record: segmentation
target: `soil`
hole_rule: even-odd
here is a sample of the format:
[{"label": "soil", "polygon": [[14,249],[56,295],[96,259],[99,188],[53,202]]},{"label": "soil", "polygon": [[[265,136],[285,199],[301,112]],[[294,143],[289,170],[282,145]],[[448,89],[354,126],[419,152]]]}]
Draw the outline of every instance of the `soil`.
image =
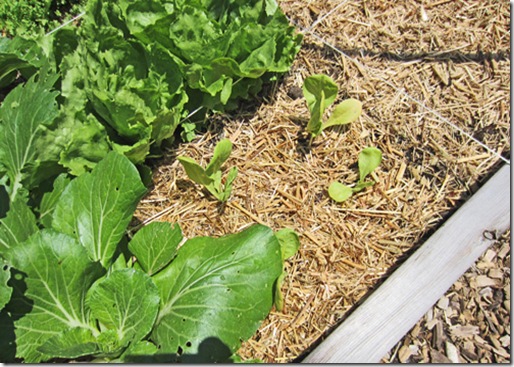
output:
[{"label": "soil", "polygon": [[[391,1],[281,0],[280,5],[290,19],[305,36],[302,48],[290,72],[250,103],[242,105],[238,113],[212,116],[211,128],[190,143],[180,145],[154,164],[154,190],[141,202],[136,215],[143,224],[153,220],[179,222],[186,237],[207,235],[218,236],[238,231],[258,221],[276,230],[289,226],[300,234],[301,249],[286,265],[288,274],[284,283],[285,307],[282,312],[273,310],[253,338],[244,343],[240,351],[242,358],[259,358],[269,363],[297,361],[316,341],[342,320],[364,295],[377,286],[500,167],[510,160],[510,6],[506,1],[488,0]],[[510,234],[489,250],[382,361],[387,362],[510,362]],[[340,87],[336,103],[350,97],[360,100],[364,107],[360,119],[348,126],[328,129],[309,145],[305,127],[309,113],[300,89],[306,76],[323,73],[332,77]],[[239,172],[230,201],[223,206],[190,181],[175,157],[182,154],[205,164],[211,157],[214,145],[222,138],[229,138],[235,146],[226,167],[237,166]],[[335,180],[351,185],[358,181],[357,161],[359,152],[368,145],[380,148],[384,159],[371,178],[377,183],[338,205],[327,196],[328,185]]]}]

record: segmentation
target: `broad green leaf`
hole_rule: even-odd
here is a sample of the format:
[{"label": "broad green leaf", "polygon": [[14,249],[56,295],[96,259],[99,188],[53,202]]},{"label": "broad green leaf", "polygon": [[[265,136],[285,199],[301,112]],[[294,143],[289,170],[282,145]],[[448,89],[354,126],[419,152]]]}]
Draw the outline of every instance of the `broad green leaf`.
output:
[{"label": "broad green leaf", "polygon": [[300,245],[298,234],[293,230],[289,228],[285,228],[275,232],[275,236],[276,236],[279,242],[281,249],[282,259],[283,261],[293,256],[298,252]]},{"label": "broad green leaf", "polygon": [[362,191],[363,189],[374,185],[376,183],[373,181],[361,181],[363,182],[358,182],[352,189],[353,193],[356,193]]},{"label": "broad green leaf", "polygon": [[338,202],[342,202],[348,199],[348,198],[352,196],[353,192],[352,188],[338,182],[333,182],[329,187],[328,191],[329,195],[334,201]]},{"label": "broad green leaf", "polygon": [[358,119],[361,114],[362,110],[362,103],[355,99],[347,99],[341,103],[336,106],[333,112],[327,121],[322,125],[322,129],[324,129],[331,126],[348,124]]},{"label": "broad green leaf", "polygon": [[66,187],[70,182],[70,178],[65,174],[61,174],[54,180],[53,185],[53,189],[50,193],[45,193],[42,198],[39,210],[40,215],[39,217],[39,221],[44,227],[49,228],[51,227],[52,218],[53,212],[58,201],[62,193]]},{"label": "broad green leaf", "polygon": [[[11,202],[15,200],[21,189],[28,190],[37,185],[37,182],[45,178],[47,173],[43,170],[39,170],[45,152],[37,149],[36,143],[44,132],[44,128],[52,123],[59,113],[55,99],[59,93],[51,89],[59,76],[42,71],[29,79],[26,84],[21,84],[8,94],[0,107],[0,135],[0,165],[4,166],[9,179],[8,190]],[[59,157],[54,157],[56,162]]]},{"label": "broad green leaf", "polygon": [[273,285],[283,269],[279,243],[270,228],[260,225],[253,225],[242,232],[218,238],[202,237],[190,239],[179,250],[177,256],[167,267],[153,277],[161,296],[161,307],[151,338],[158,346],[161,353],[176,353],[180,351],[188,355],[199,353],[203,341],[213,337],[227,347],[227,358],[238,349],[242,341],[252,336],[268,313],[273,303]]},{"label": "broad green leaf", "polygon": [[120,357],[115,360],[111,361],[111,363],[145,363],[168,362],[164,360],[160,362],[157,355],[158,351],[157,346],[149,341],[144,340],[136,343],[131,343],[123,353]]},{"label": "broad green leaf", "polygon": [[205,170],[207,176],[211,176],[216,172],[220,170],[223,164],[229,157],[232,151],[232,142],[228,139],[222,139],[215,145],[213,156],[211,160],[207,166]]},{"label": "broad green leaf", "polygon": [[0,220],[0,258],[4,257],[6,251],[17,246],[19,244],[23,242],[27,239],[34,233],[38,231],[38,229],[35,216],[25,202],[21,200],[15,200],[11,205],[6,217]]},{"label": "broad green leaf", "polygon": [[307,77],[304,81],[303,88],[303,92],[309,108],[312,111],[315,104],[319,103],[321,114],[322,115],[326,108],[332,104],[337,96],[338,87],[330,76],[322,74],[318,74]]},{"label": "broad green leaf", "polygon": [[223,202],[228,200],[231,194],[233,186],[233,183],[237,176],[238,172],[237,167],[232,167],[229,171],[227,175],[224,189],[221,200]]},{"label": "broad green leaf", "polygon": [[7,284],[10,278],[10,266],[4,261],[0,261],[0,266],[2,266],[0,269],[0,312],[9,301],[11,297],[12,292],[12,288]]},{"label": "broad green leaf", "polygon": [[70,359],[95,354],[101,351],[96,338],[93,334],[92,330],[83,328],[76,327],[71,329],[66,330],[50,338],[41,346],[37,349],[42,353],[53,358],[63,358]]},{"label": "broad green leaf", "polygon": [[[17,357],[22,358],[28,363],[34,363],[46,360],[47,356],[37,350],[51,337],[58,335],[65,330],[78,327],[95,331],[88,319],[88,312],[85,306],[86,293],[96,279],[101,277],[104,272],[100,264],[91,262],[86,251],[73,237],[50,230],[42,230],[31,237],[23,244],[10,253],[12,266],[18,271],[15,276],[13,297],[9,305],[9,309],[13,315],[16,335]],[[26,304],[33,305],[28,310]]]},{"label": "broad green leaf", "polygon": [[57,230],[75,237],[86,249],[92,261],[100,261],[105,268],[110,264],[116,248],[123,236],[139,201],[146,191],[142,183],[138,172],[134,165],[125,157],[114,152],[110,152],[91,172],[74,179],[64,190],[58,202],[54,212],[52,226]]},{"label": "broad green leaf", "polygon": [[128,247],[131,252],[136,258],[142,269],[150,276],[156,273],[168,264],[176,255],[177,247],[183,239],[181,228],[177,223],[174,227],[171,223],[163,222],[153,222],[141,228],[141,229],[137,232],[129,243]]},{"label": "broad green leaf", "polygon": [[360,182],[363,182],[367,175],[374,171],[380,164],[382,159],[382,154],[380,150],[374,147],[369,147],[362,150],[359,155],[358,162],[360,177]]},{"label": "broad green leaf", "polygon": [[124,269],[113,272],[93,285],[87,295],[86,304],[91,310],[91,316],[98,320],[102,327],[116,332],[120,346],[125,346],[132,342],[138,342],[152,330],[159,306],[159,296],[157,288],[148,275],[135,269]]},{"label": "broad green leaf", "polygon": [[[279,242],[281,250],[282,262],[295,255],[300,246],[300,243],[298,235],[293,229],[285,228],[274,233]],[[281,290],[283,281],[287,275],[287,273],[284,269],[281,274],[277,280],[275,284],[274,301],[275,306],[279,312],[283,310],[283,294]]]},{"label": "broad green leaf", "polygon": [[202,185],[207,186],[212,184],[212,179],[206,173],[204,168],[202,167],[192,159],[188,157],[180,156],[177,158],[184,168],[189,178],[195,182]]}]

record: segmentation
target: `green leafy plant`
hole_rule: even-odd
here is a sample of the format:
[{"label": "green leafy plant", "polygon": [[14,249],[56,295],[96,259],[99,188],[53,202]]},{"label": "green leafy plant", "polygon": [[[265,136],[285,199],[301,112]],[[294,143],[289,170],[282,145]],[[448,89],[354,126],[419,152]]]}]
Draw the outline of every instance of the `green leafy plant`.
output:
[{"label": "green leafy plant", "polygon": [[326,75],[318,74],[306,78],[303,85],[303,92],[311,115],[306,130],[311,134],[311,138],[318,136],[323,130],[331,126],[344,125],[353,122],[360,116],[362,109],[362,105],[360,101],[351,98],[344,101],[337,105],[328,119],[323,123],[323,116],[326,109],[335,101],[338,92],[338,88],[333,79]]},{"label": "green leafy plant", "polygon": [[[293,256],[298,252],[300,244],[299,238],[297,233],[293,230],[288,228],[284,228],[276,232],[275,235],[279,241],[281,249],[281,256],[283,262]],[[284,269],[278,278],[275,285],[275,289],[274,302],[275,306],[278,311],[282,311],[284,306],[284,300],[283,295],[281,290],[283,282],[288,273]]]},{"label": "green leafy plant", "polygon": [[195,182],[203,186],[215,197],[220,201],[223,202],[227,201],[231,194],[233,182],[237,176],[238,171],[236,167],[232,167],[228,172],[224,185],[222,182],[222,174],[221,167],[225,161],[229,158],[232,150],[232,143],[227,139],[222,139],[217,144],[214,149],[213,157],[205,169],[199,165],[196,161],[188,157],[182,156],[176,157],[183,166],[189,178]]},{"label": "green leafy plant", "polygon": [[72,12],[80,6],[81,0],[18,0],[16,1],[4,1],[0,2],[0,29],[11,35],[18,35],[22,34],[31,35],[35,35],[48,30],[53,26],[58,26],[57,19],[62,18],[64,14],[63,11]]},{"label": "green leafy plant", "polygon": [[[161,154],[160,147],[173,139],[178,126],[187,122],[188,111],[228,110],[259,92],[262,86],[288,70],[302,42],[274,0],[141,1],[123,0],[116,2],[89,0],[79,27],[70,25],[45,36],[0,37],[0,98],[4,98],[0,107],[0,332],[0,361],[37,362],[85,357],[97,362],[213,362],[240,361],[235,353],[243,340],[250,338],[274,304],[281,309],[284,261],[298,245],[293,237],[258,224],[222,238],[201,237],[184,240],[179,225],[152,222],[128,238],[127,228],[138,203],[146,191],[139,174],[149,168],[133,166]],[[231,142],[220,145],[202,178],[223,201],[228,198],[238,170],[231,169],[222,187],[220,167],[230,154]],[[183,127],[184,136],[190,140],[195,129],[192,123]]]},{"label": "green leafy plant", "polygon": [[[208,111],[224,111],[236,108],[242,100],[253,98],[262,88],[263,84],[275,80],[289,69],[299,49],[302,38],[288,22],[275,0],[254,0],[243,2],[236,0],[211,0],[207,1],[157,0],[150,2],[127,0],[112,2],[88,0],[79,26],[69,25],[51,34],[30,39],[18,36],[12,39],[0,38],[0,88],[8,86],[14,81],[20,71],[25,78],[29,78],[45,66],[57,75],[59,115],[50,128],[54,139],[61,143],[58,163],[75,176],[91,170],[108,151],[114,150],[129,157],[134,164],[143,163],[146,158],[160,156],[162,144],[171,143],[179,126],[184,123],[181,136],[188,141],[193,137],[196,124],[203,124]],[[190,111],[197,111],[194,122],[189,119]]]},{"label": "green leafy plant", "polygon": [[267,226],[254,225],[241,232],[219,238],[201,237],[184,240],[179,226],[168,223],[151,223],[139,230],[126,245],[126,229],[138,202],[146,191],[133,164],[124,156],[111,152],[92,171],[70,181],[61,181],[45,198],[45,215],[38,218],[24,202],[17,200],[12,203],[6,217],[0,220],[0,253],[4,263],[0,277],[0,323],[2,327],[0,357],[2,361],[12,361],[16,358],[33,363],[60,358],[70,359],[88,356],[94,361],[139,362],[225,362],[230,360],[243,341],[253,334],[272,307],[277,293],[276,284],[282,273],[284,253],[291,257],[299,246],[290,240],[284,241],[284,232],[273,233]]},{"label": "green leafy plant", "polygon": [[365,188],[374,185],[375,181],[365,181],[366,177],[380,165],[382,158],[382,152],[378,149],[373,147],[369,147],[364,149],[360,152],[358,161],[359,173],[359,180],[354,187],[350,187],[339,182],[333,182],[329,187],[328,192],[330,197],[337,202],[342,202],[346,200],[354,194],[361,191]]}]

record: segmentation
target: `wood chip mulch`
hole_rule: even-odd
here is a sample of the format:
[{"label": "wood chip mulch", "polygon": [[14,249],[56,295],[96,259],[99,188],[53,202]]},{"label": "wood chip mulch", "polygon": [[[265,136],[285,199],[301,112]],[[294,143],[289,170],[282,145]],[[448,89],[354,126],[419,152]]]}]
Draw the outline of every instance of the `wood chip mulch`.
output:
[{"label": "wood chip mulch", "polygon": [[510,230],[485,252],[472,268],[467,271],[392,350],[382,359],[383,363],[511,363],[510,305],[510,269],[511,258],[510,251]]}]

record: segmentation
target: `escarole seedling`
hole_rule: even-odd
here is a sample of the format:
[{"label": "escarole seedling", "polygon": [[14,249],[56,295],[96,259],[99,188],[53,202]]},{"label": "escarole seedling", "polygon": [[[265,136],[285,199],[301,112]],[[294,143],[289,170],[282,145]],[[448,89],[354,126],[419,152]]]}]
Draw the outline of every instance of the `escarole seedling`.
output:
[{"label": "escarole seedling", "polygon": [[339,182],[333,182],[328,189],[329,196],[337,202],[342,202],[346,200],[354,194],[361,191],[365,188],[374,185],[375,181],[365,181],[366,177],[380,165],[382,158],[382,154],[379,149],[372,147],[368,147],[361,151],[358,161],[359,173],[360,178],[357,184],[353,188],[345,185]]},{"label": "escarole seedling", "polygon": [[306,78],[303,85],[303,91],[311,116],[307,126],[307,130],[311,135],[311,140],[317,136],[325,129],[331,126],[344,125],[355,121],[360,115],[362,111],[362,105],[360,101],[350,98],[337,105],[329,118],[323,123],[323,115],[326,109],[335,101],[338,92],[338,88],[333,79],[326,75],[318,74]]},{"label": "escarole seedling", "polygon": [[237,167],[233,167],[228,171],[224,186],[222,183],[222,174],[221,167],[225,161],[229,158],[232,150],[232,143],[227,139],[223,139],[215,146],[213,156],[210,162],[205,169],[199,165],[196,161],[188,157],[180,156],[177,158],[184,168],[189,178],[195,182],[203,186],[215,197],[220,201],[223,202],[227,201],[231,194],[233,182],[238,174]]}]

